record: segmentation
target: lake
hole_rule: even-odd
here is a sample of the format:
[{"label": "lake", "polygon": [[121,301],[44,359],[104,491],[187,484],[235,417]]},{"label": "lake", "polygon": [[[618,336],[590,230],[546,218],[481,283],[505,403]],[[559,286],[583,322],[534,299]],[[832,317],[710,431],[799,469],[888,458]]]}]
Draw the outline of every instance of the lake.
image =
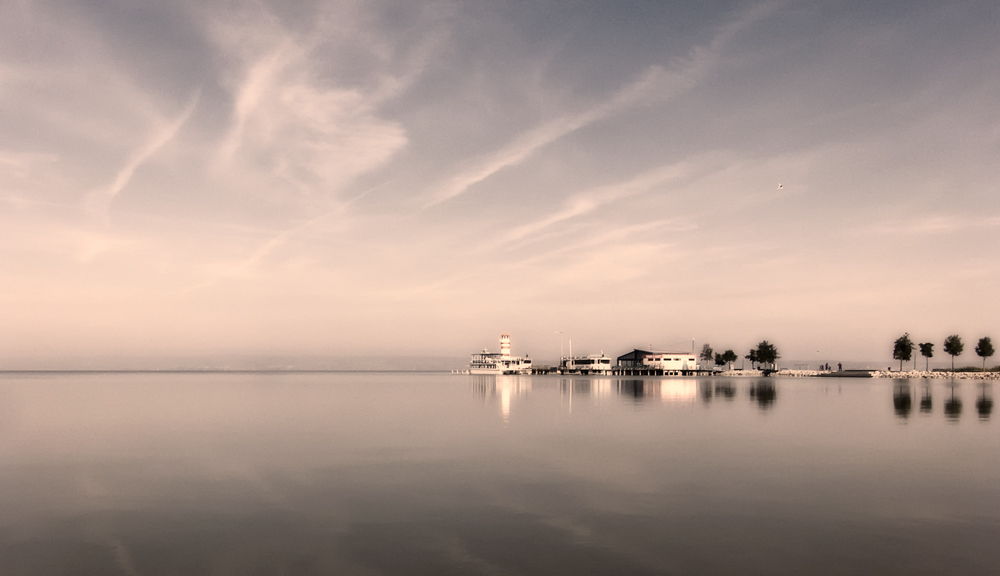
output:
[{"label": "lake", "polygon": [[349,373],[0,373],[0,564],[4,575],[115,574],[131,575],[492,574],[995,574],[1000,572],[1000,437],[992,408],[993,384],[970,381],[899,381],[866,379],[527,377],[358,372]]}]

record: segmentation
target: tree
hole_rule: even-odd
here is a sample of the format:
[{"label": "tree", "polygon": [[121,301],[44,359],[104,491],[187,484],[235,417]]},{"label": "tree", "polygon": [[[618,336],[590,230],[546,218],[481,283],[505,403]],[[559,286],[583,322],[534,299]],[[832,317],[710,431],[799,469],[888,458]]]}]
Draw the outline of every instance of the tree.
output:
[{"label": "tree", "polygon": [[752,365],[752,369],[755,369],[756,362],[758,362],[757,351],[756,349],[751,349],[745,357],[746,359],[750,360]]},{"label": "tree", "polygon": [[919,347],[921,355],[925,357],[925,371],[928,370],[929,364],[929,358],[933,357],[933,343],[920,343]]},{"label": "tree", "polygon": [[758,344],[756,351],[757,361],[763,364],[771,364],[772,368],[775,366],[776,360],[780,358],[777,350],[775,346],[764,340]]},{"label": "tree", "polygon": [[703,360],[706,362],[712,362],[714,359],[714,352],[710,345],[707,342],[703,347],[699,356],[699,359]]},{"label": "tree", "polygon": [[739,358],[738,356],[733,350],[729,349],[722,354],[722,358],[726,364],[730,364],[730,369],[732,363]]},{"label": "tree", "polygon": [[912,357],[914,346],[912,342],[908,337],[908,333],[904,333],[904,335],[897,339],[894,344],[893,358],[900,361],[900,371],[902,371],[902,365],[904,361],[909,361]]},{"label": "tree", "polygon": [[994,354],[994,349],[992,345],[990,337],[982,337],[979,341],[975,349],[975,351],[979,356],[983,358],[983,369],[985,372],[985,367],[986,359]]},{"label": "tree", "polygon": [[719,366],[723,366],[726,362],[723,355],[724,354],[716,353],[714,355],[714,361],[715,365]]},{"label": "tree", "polygon": [[952,372],[954,369],[954,357],[962,354],[964,349],[964,345],[959,335],[955,334],[949,336],[945,339],[943,348],[946,353],[952,356]]}]

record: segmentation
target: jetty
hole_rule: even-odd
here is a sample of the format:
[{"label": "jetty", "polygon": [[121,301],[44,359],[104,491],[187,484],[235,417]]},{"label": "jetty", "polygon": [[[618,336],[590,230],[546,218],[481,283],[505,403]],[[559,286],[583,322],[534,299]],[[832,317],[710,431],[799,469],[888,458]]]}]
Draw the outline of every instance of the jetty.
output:
[{"label": "jetty", "polygon": [[853,370],[843,370],[827,372],[822,372],[816,375],[822,377],[849,378],[872,378],[875,370],[861,369],[857,369]]}]

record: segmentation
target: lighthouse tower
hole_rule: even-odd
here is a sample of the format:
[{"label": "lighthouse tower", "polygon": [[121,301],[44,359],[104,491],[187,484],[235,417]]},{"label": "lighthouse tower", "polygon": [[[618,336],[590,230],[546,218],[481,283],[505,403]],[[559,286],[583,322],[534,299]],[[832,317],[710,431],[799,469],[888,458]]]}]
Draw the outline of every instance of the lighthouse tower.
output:
[{"label": "lighthouse tower", "polygon": [[504,358],[510,358],[510,336],[505,333],[501,335],[500,341],[501,355]]}]

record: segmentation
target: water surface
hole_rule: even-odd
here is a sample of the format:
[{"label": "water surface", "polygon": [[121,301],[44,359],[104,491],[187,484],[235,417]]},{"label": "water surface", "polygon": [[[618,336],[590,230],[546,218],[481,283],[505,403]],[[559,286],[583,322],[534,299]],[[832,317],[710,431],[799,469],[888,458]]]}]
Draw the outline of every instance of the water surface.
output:
[{"label": "water surface", "polygon": [[1000,439],[992,410],[992,386],[971,382],[828,379],[758,379],[499,377],[422,373],[112,374],[0,374],[0,563],[4,574],[656,574],[996,574],[1000,557]]}]

